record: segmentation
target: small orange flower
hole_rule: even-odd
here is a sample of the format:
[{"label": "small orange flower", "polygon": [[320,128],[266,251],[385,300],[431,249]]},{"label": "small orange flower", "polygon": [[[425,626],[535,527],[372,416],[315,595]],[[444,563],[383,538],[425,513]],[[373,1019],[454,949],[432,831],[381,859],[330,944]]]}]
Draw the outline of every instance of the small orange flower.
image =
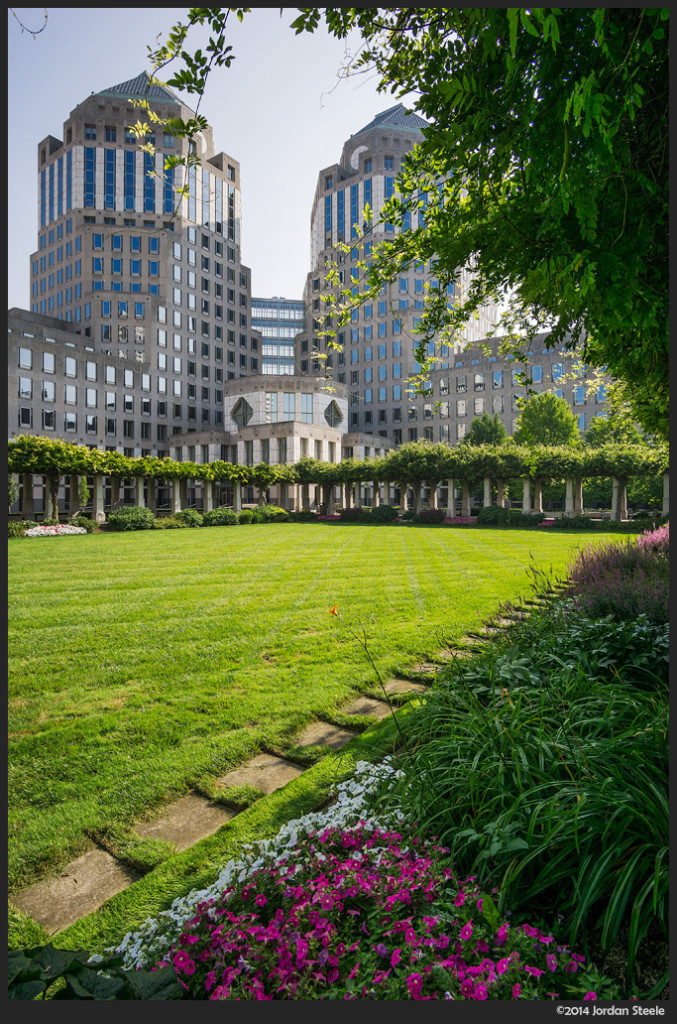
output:
[{"label": "small orange flower", "polygon": [[338,605],[334,605],[330,610],[329,608],[328,614],[335,615],[333,616],[338,616],[339,612],[338,611]]}]

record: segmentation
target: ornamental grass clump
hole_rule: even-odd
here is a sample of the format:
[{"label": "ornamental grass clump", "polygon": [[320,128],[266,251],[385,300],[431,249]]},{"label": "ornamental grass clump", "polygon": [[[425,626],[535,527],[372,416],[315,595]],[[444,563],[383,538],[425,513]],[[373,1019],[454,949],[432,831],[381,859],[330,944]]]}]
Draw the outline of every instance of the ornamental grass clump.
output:
[{"label": "ornamental grass clump", "polygon": [[575,609],[592,619],[610,615],[620,621],[632,620],[642,613],[653,622],[668,623],[669,556],[669,523],[658,530],[646,533],[635,542],[631,541],[590,546],[580,552],[568,571],[568,590]]}]

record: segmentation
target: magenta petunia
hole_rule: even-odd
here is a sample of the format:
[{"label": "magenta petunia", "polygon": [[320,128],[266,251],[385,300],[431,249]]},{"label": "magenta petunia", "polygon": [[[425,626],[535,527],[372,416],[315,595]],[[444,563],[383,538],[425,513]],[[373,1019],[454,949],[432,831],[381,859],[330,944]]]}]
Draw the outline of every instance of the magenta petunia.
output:
[{"label": "magenta petunia", "polygon": [[519,983],[513,987],[512,994],[513,999],[518,999],[521,993],[521,987]]},{"label": "magenta petunia", "polygon": [[473,924],[471,919],[461,930],[459,936],[462,941],[466,941],[472,936],[473,932]]},{"label": "magenta petunia", "polygon": [[407,978],[407,984],[410,995],[413,999],[419,999],[421,994],[423,984],[423,980],[420,974],[414,973]]},{"label": "magenta petunia", "polygon": [[554,973],[557,968],[557,962],[555,956],[551,954],[547,954],[545,960],[546,958],[546,964],[549,970]]},{"label": "magenta petunia", "polygon": [[593,991],[588,991],[583,998],[584,1002],[585,1001],[597,1000],[597,996],[595,992]]}]

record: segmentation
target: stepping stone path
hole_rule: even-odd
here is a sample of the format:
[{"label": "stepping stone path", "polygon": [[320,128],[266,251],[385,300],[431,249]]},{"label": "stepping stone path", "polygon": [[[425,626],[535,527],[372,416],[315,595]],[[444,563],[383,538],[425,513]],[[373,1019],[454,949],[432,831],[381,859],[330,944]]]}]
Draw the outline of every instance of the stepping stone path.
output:
[{"label": "stepping stone path", "polygon": [[[11,898],[14,906],[38,923],[52,936],[97,909],[107,900],[127,888],[141,877],[106,851],[95,848],[68,864],[58,876],[44,879]],[[173,843],[179,852],[212,834],[236,815],[236,811],[192,793],[166,805],[156,819],[135,825],[135,833],[142,838],[157,838]],[[268,795],[302,774],[304,769],[282,758],[268,754],[261,754],[215,781],[218,788],[250,784]],[[355,737],[356,732],[315,720],[298,736],[298,746],[323,745],[337,750]],[[348,715],[371,715],[379,721],[391,713],[387,701],[363,696],[354,700],[343,712]],[[410,693],[416,695],[427,691],[429,686],[404,679],[394,679],[385,684],[387,694]],[[438,666],[426,663],[416,667],[416,674],[437,672]]]}]

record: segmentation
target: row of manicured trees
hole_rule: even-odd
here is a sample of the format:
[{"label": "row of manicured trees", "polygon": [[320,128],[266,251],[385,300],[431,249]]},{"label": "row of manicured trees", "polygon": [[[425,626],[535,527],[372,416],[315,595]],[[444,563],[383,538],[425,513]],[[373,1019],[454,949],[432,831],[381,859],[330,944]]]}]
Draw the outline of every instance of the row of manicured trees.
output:
[{"label": "row of manicured trees", "polygon": [[50,493],[57,495],[59,476],[97,474],[127,478],[151,477],[164,480],[182,478],[216,482],[229,481],[257,485],[261,503],[266,489],[276,483],[320,484],[324,492],[323,504],[328,502],[332,487],[338,484],[390,482],[400,486],[403,492],[408,485],[413,488],[418,507],[421,486],[425,483],[434,491],[442,480],[453,479],[472,484],[483,479],[505,480],[517,477],[546,480],[613,476],[624,482],[635,476],[651,476],[668,471],[668,446],[630,443],[603,444],[598,447],[571,446],[517,445],[510,440],[498,446],[460,444],[454,447],[424,442],[414,442],[404,445],[382,458],[364,461],[348,459],[336,464],[321,463],[313,459],[303,459],[292,466],[242,466],[219,461],[201,464],[148,457],[133,458],[41,437],[19,437],[9,443],[8,468],[11,473],[36,474],[46,477]]}]

